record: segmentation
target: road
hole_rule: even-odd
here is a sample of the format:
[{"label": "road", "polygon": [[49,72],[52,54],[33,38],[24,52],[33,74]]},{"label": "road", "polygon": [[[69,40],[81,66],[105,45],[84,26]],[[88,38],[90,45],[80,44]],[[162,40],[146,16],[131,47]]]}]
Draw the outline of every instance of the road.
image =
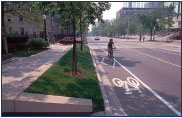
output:
[{"label": "road", "polygon": [[[130,116],[177,116],[181,115],[181,55],[180,48],[167,46],[162,44],[158,45],[158,42],[154,43],[144,42],[139,42],[135,40],[118,39],[114,39],[115,44],[117,48],[114,52],[114,56],[115,60],[113,63],[108,60],[107,55],[107,45],[109,38],[101,37],[101,40],[95,41],[93,37],[89,37],[88,40],[90,49],[92,50],[97,67],[99,66],[102,68],[105,75],[108,80],[107,82],[102,78],[103,83],[111,108],[112,114],[116,116],[123,114],[118,112],[124,112],[125,115]],[[123,110],[117,110],[121,108]]]}]

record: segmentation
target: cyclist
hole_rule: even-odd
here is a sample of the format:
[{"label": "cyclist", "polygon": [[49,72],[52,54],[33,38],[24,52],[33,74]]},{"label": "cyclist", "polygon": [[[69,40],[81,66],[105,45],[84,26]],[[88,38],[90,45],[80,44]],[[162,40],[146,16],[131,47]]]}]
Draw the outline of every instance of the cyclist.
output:
[{"label": "cyclist", "polygon": [[114,44],[113,39],[110,39],[109,43],[108,41],[108,56],[112,56],[111,55],[113,56],[113,47],[116,48]]}]

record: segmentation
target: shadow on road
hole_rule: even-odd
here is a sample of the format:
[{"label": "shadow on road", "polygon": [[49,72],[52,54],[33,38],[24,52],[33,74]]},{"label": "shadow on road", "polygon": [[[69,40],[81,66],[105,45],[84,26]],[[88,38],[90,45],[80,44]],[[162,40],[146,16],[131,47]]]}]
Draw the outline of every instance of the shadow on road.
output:
[{"label": "shadow on road", "polygon": [[[115,87],[117,86],[113,87],[113,88],[117,96],[118,97],[121,104],[121,105],[128,116],[178,116],[170,109],[149,91],[145,88],[141,88],[142,93],[138,93],[138,91],[135,91],[131,94],[125,94],[125,89],[120,87]],[[170,99],[169,103],[179,111],[181,110],[181,103],[180,98],[158,91],[154,90],[156,92],[161,96]],[[107,91],[109,86],[105,85],[104,88],[107,88]]]},{"label": "shadow on road", "polygon": [[115,57],[116,60],[124,66],[127,67],[132,67],[137,66],[135,65],[142,62],[138,61],[125,60],[124,57]]},{"label": "shadow on road", "polygon": [[[123,59],[126,57],[114,57],[116,60],[124,66],[127,67],[132,67],[136,66],[137,63],[142,63],[139,61],[135,61],[127,60]],[[100,62],[102,62],[109,65],[109,66],[113,66],[113,63],[109,61],[108,57],[106,56],[101,55],[97,55],[99,63]],[[115,67],[120,67],[120,66],[116,61],[115,64],[116,62]]]}]

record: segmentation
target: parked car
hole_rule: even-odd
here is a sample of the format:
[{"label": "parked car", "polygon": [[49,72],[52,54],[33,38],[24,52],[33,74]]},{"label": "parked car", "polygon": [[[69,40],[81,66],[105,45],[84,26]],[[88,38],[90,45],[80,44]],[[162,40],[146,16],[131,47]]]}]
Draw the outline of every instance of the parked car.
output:
[{"label": "parked car", "polygon": [[[59,43],[64,45],[69,44],[73,44],[73,37],[65,37],[65,38],[59,41]],[[80,41],[77,37],[76,39],[76,43],[81,43],[81,39]]]},{"label": "parked car", "polygon": [[100,38],[101,37],[97,36],[96,35],[95,40],[100,40]]}]

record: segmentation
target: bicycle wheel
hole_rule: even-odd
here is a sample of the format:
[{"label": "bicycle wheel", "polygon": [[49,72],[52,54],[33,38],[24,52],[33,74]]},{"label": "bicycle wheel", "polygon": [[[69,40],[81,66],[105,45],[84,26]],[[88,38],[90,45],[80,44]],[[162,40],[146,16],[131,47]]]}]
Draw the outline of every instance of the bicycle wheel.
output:
[{"label": "bicycle wheel", "polygon": [[135,78],[129,77],[127,79],[127,83],[131,86],[135,88],[137,88],[141,85],[140,84]]},{"label": "bicycle wheel", "polygon": [[112,81],[113,82],[115,86],[119,87],[123,87],[124,84],[123,81],[118,78],[113,78]]}]

